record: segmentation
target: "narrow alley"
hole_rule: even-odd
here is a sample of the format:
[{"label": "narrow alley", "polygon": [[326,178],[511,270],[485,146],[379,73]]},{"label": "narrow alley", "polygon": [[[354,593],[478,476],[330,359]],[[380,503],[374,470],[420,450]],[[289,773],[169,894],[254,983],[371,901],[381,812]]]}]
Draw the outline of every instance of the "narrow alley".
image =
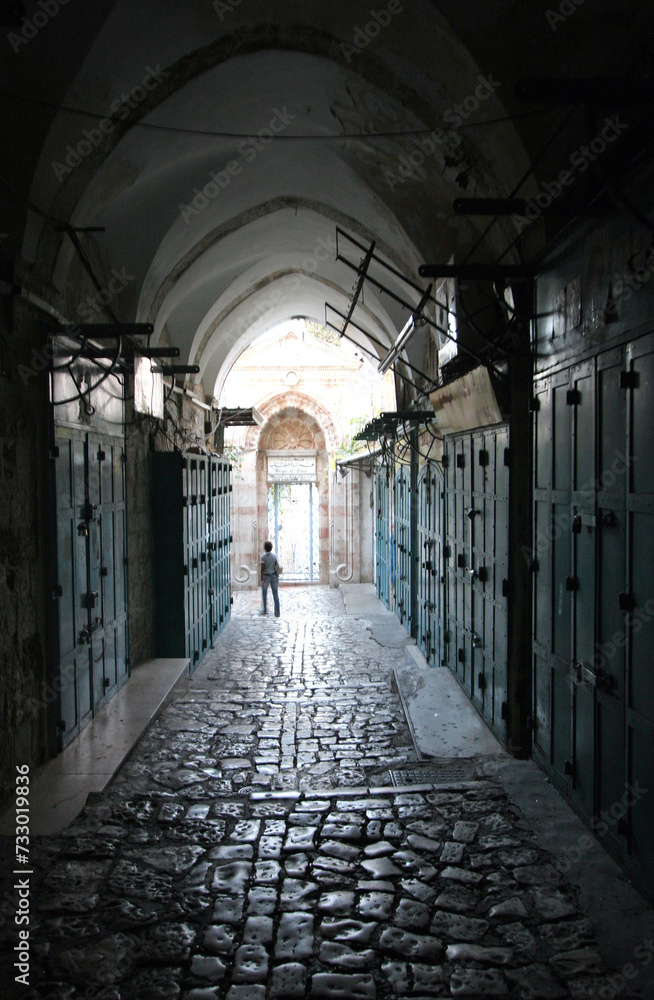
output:
[{"label": "narrow alley", "polygon": [[[322,587],[282,588],[282,618],[260,617],[258,592],[237,593],[230,623],[182,692],[150,727],[105,792],[90,797],[79,818],[59,834],[32,841],[32,966],[30,988],[19,993],[31,1000],[86,998],[109,1000],[312,1000],[505,996],[548,1000],[651,997],[644,978],[648,949],[635,950],[633,983],[605,966],[593,925],[580,907],[579,892],[565,880],[559,858],[540,847],[534,827],[491,774],[508,757],[497,743],[497,756],[441,761],[441,777],[415,745],[393,677],[406,665],[408,636],[391,613],[348,614],[341,591]],[[3,899],[12,898],[10,873],[4,874]],[[3,920],[3,942],[11,941],[11,923]]]}]

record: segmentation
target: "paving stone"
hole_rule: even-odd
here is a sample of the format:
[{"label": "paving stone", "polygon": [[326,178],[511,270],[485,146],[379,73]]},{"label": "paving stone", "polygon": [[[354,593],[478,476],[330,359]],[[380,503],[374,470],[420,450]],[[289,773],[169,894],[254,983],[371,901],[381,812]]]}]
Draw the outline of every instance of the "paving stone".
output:
[{"label": "paving stone", "polygon": [[262,985],[257,985],[249,984],[247,985],[232,985],[226,995],[226,1000],[265,1000],[266,996],[266,987]]},{"label": "paving stone", "polygon": [[440,861],[449,864],[459,864],[463,858],[464,852],[464,843],[445,842],[440,858]]},{"label": "paving stone", "polygon": [[373,918],[385,922],[390,920],[393,908],[393,895],[388,893],[374,892],[365,893],[359,897],[357,905],[360,915],[366,917]]},{"label": "paving stone", "polygon": [[[184,993],[183,1000],[220,1000],[221,992],[220,987],[207,988],[199,988],[193,989]],[[140,997],[142,993],[136,993],[135,995]],[[147,970],[148,974],[152,971],[151,970]]]},{"label": "paving stone", "polygon": [[300,876],[306,874],[309,864],[307,855],[300,853],[287,856],[284,860],[284,869],[289,876]]},{"label": "paving stone", "polygon": [[369,845],[364,848],[364,853],[367,858],[375,858],[390,854],[396,851],[396,847],[388,841],[382,841]]},{"label": "paving stone", "polygon": [[507,867],[515,867],[536,865],[539,859],[538,851],[528,848],[517,848],[513,850],[505,850],[497,852],[497,858],[501,864]]},{"label": "paving stone", "polygon": [[403,874],[402,869],[398,868],[389,858],[384,857],[365,860],[361,862],[361,867],[376,879],[382,879],[390,876]]},{"label": "paving stone", "polygon": [[571,891],[542,888],[535,888],[533,892],[535,908],[542,919],[546,921],[552,921],[576,914],[576,904]]},{"label": "paving stone", "polygon": [[[534,964],[513,970],[507,970],[506,976],[510,983],[514,985],[513,993],[517,1000],[568,1000],[570,994],[566,986],[555,978],[548,966]],[[592,995],[594,1000],[597,994]]]},{"label": "paving stone", "polygon": [[383,828],[383,833],[386,838],[391,839],[401,839],[404,831],[402,825],[396,822],[387,822]]},{"label": "paving stone", "polygon": [[354,861],[359,857],[360,849],[340,841],[327,840],[320,844],[320,853],[344,860],[349,861]]},{"label": "paving stone", "polygon": [[266,980],[268,969],[268,954],[266,948],[262,946],[243,944],[235,953],[234,962],[233,981],[237,983],[259,983]]},{"label": "paving stone", "polygon": [[452,837],[453,841],[468,844],[473,842],[479,830],[479,824],[466,821],[458,821],[455,825]]},{"label": "paving stone", "polygon": [[211,849],[208,854],[208,857],[213,860],[250,860],[253,856],[253,846],[250,844],[237,844],[233,845],[225,844]]},{"label": "paving stone", "polygon": [[418,994],[422,993],[431,995],[442,996],[448,995],[444,989],[447,979],[446,975],[442,967],[426,965],[417,963],[412,963],[410,967],[414,979],[413,993]]},{"label": "paving stone", "polygon": [[458,913],[468,913],[475,909],[478,901],[478,895],[462,887],[457,886],[453,886],[440,894],[436,900],[436,907]]},{"label": "paving stone", "polygon": [[243,944],[266,945],[271,943],[273,936],[273,921],[271,917],[258,915],[259,916],[250,916],[247,918],[243,934]]},{"label": "paving stone", "polygon": [[348,891],[335,891],[337,892],[323,893],[320,897],[318,903],[318,907],[319,912],[331,915],[348,915],[352,913],[354,908],[354,892]]},{"label": "paving stone", "polygon": [[405,963],[390,961],[385,961],[381,967],[382,975],[386,978],[393,994],[397,996],[410,992],[410,987],[408,965]]},{"label": "paving stone", "polygon": [[468,942],[480,942],[490,926],[488,921],[476,918],[466,917],[459,914],[443,911],[438,911],[433,914],[431,924],[431,930],[434,934],[459,941]]},{"label": "paving stone", "polygon": [[416,935],[397,928],[387,928],[382,933],[379,944],[382,950],[400,955],[406,958],[421,960],[428,962],[438,962],[443,952],[443,947],[440,940],[432,936]]},{"label": "paving stone", "polygon": [[260,835],[261,821],[257,820],[242,820],[237,822],[230,836],[231,840],[241,843],[254,843]]},{"label": "paving stone", "polygon": [[317,1000],[375,1000],[377,994],[373,976],[360,974],[349,975],[332,973],[319,973],[312,976],[311,997]]},{"label": "paving stone", "polygon": [[190,970],[192,976],[212,982],[216,982],[221,980],[225,977],[226,968],[223,962],[217,956],[211,956],[195,955],[192,959]]},{"label": "paving stone", "polygon": [[98,983],[103,985],[116,983],[125,976],[125,968],[131,965],[131,957],[137,949],[135,940],[127,935],[117,933],[102,939],[96,944],[66,950],[58,955],[58,964],[70,981],[81,986]]},{"label": "paving stone", "polygon": [[374,951],[370,950],[356,951],[347,945],[332,941],[322,941],[319,952],[319,960],[326,964],[346,969],[356,970],[369,968],[374,962],[376,956]]},{"label": "paving stone", "polygon": [[282,913],[277,933],[275,949],[275,955],[276,959],[293,958],[297,959],[310,957],[313,951],[314,916],[301,911],[297,912]]},{"label": "paving stone", "polygon": [[375,922],[365,922],[352,919],[343,919],[328,916],[322,920],[320,929],[322,936],[333,940],[360,945],[367,945],[379,925]]},{"label": "paving stone", "polygon": [[[130,987],[133,995],[143,1000],[177,1000],[181,993],[179,983],[183,977],[182,969],[168,966],[160,969],[152,968],[141,969],[130,977]],[[120,1000],[123,995],[122,990],[109,987],[93,993],[94,1000]],[[91,995],[90,991],[85,991],[87,996]]]},{"label": "paving stone", "polygon": [[320,873],[324,874],[325,870],[335,874],[346,875],[354,872],[356,868],[354,864],[337,858],[323,857],[317,857],[313,863],[312,868],[312,875],[317,878],[321,877]]},{"label": "paving stone", "polygon": [[401,879],[400,884],[401,888],[415,898],[424,903],[430,904],[435,900],[438,894],[434,889],[427,884],[417,879]]},{"label": "paving stone", "polygon": [[440,872],[440,878],[446,879],[464,884],[473,885],[477,884],[483,880],[483,876],[481,874],[457,867],[448,866]]},{"label": "paving stone", "polygon": [[258,847],[258,858],[265,860],[269,859],[274,860],[278,860],[281,856],[283,841],[281,837],[275,836],[266,836],[261,836]]},{"label": "paving stone", "polygon": [[305,995],[305,987],[307,976],[307,971],[301,963],[286,963],[273,969],[270,997],[282,1000],[301,1000]]},{"label": "paving stone", "polygon": [[536,940],[534,936],[523,924],[517,922],[515,923],[502,925],[499,929],[499,933],[508,943],[514,947],[517,954],[528,958],[536,955],[538,949]]},{"label": "paving stone", "polygon": [[285,911],[302,910],[312,909],[316,902],[312,898],[319,888],[316,883],[308,881],[287,878],[283,880],[280,901],[280,905]]},{"label": "paving stone", "polygon": [[440,841],[436,841],[432,839],[419,834],[413,833],[408,836],[407,839],[408,844],[416,850],[422,851],[426,851],[431,853],[435,853],[441,850],[443,845]]},{"label": "paving stone", "polygon": [[463,969],[456,966],[450,980],[450,987],[451,995],[455,997],[460,996],[486,997],[503,996],[508,995],[508,988],[502,973],[496,970]]},{"label": "paving stone", "polygon": [[277,891],[274,887],[264,886],[254,886],[249,890],[248,897],[248,905],[247,909],[249,914],[267,916],[274,914],[277,905],[278,897]]},{"label": "paving stone", "polygon": [[357,842],[361,840],[362,832],[362,825],[358,825],[346,823],[340,824],[331,822],[324,825],[322,831],[322,836],[330,838],[353,841]]},{"label": "paving stone", "polygon": [[202,942],[202,947],[204,951],[210,954],[225,954],[229,953],[233,950],[234,932],[230,927],[222,924],[212,924],[206,929]]},{"label": "paving stone", "polygon": [[314,850],[314,838],[318,829],[314,826],[307,826],[305,827],[289,828],[286,840],[282,850],[291,852],[297,851]]},{"label": "paving stone", "polygon": [[489,912],[489,918],[516,917],[526,917],[528,912],[526,907],[522,900],[519,896],[514,896],[499,903],[492,906]]},{"label": "paving stone", "polygon": [[223,866],[217,867],[214,874],[212,886],[212,891],[227,893],[237,896],[242,896],[252,871],[252,864],[245,862],[235,862]]},{"label": "paving stone", "polygon": [[445,824],[441,821],[425,821],[419,820],[407,824],[407,830],[432,840],[437,840],[445,832]]},{"label": "paving stone", "polygon": [[259,884],[270,885],[276,884],[279,879],[281,872],[281,867],[277,861],[272,860],[268,861],[259,861],[254,864],[254,881]]},{"label": "paving stone", "polygon": [[235,924],[239,922],[241,918],[243,910],[243,898],[218,897],[215,902],[214,906],[212,919],[218,923]]},{"label": "paving stone", "polygon": [[484,947],[476,944],[464,943],[448,945],[446,952],[447,960],[453,962],[478,962],[482,964],[499,965],[506,965],[513,959],[513,949],[493,947]]},{"label": "paving stone", "polygon": [[407,899],[401,899],[395,913],[393,921],[396,926],[402,928],[409,930],[424,930],[429,928],[430,924],[430,909],[424,904],[415,900]]}]

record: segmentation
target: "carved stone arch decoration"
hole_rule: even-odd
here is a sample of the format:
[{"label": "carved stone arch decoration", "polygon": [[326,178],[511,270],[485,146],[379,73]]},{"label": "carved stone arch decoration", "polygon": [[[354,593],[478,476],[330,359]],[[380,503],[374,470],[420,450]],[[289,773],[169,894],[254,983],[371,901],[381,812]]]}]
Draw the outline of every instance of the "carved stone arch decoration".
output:
[{"label": "carved stone arch decoration", "polygon": [[[285,411],[298,411],[314,418],[324,436],[324,447],[331,450],[338,447],[340,435],[327,409],[314,399],[301,393],[292,391],[283,393],[268,400],[258,406],[259,412],[267,419],[262,427],[252,427],[248,430],[245,446],[246,450],[266,447],[266,436],[269,430],[268,426],[272,418]],[[303,445],[300,447],[317,447],[319,451],[322,445],[317,441],[315,445]]]}]

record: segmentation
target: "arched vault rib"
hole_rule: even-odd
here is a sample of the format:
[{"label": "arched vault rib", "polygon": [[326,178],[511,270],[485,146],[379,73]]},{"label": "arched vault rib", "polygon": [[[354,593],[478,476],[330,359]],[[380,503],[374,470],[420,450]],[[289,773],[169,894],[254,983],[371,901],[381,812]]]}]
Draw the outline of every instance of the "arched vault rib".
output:
[{"label": "arched vault rib", "polygon": [[363,225],[355,218],[319,201],[289,195],[270,200],[229,219],[204,237],[186,253],[170,271],[155,293],[149,307],[142,302],[139,307],[139,316],[143,322],[155,323],[163,303],[181,277],[196,264],[207,250],[254,221],[290,209],[310,211],[355,234],[360,241],[368,244],[376,239],[378,253],[387,258],[398,270],[416,268],[422,260],[409,239],[405,237],[404,246],[412,250],[413,260],[404,259],[397,249],[374,235],[368,227]]},{"label": "arched vault rib", "polygon": [[321,404],[310,396],[294,391],[289,391],[273,397],[259,406],[259,412],[266,417],[266,421],[262,427],[251,427],[248,431],[245,444],[245,449],[257,449],[262,432],[273,417],[278,413],[286,409],[293,408],[306,412],[316,420],[325,435],[325,439],[331,449],[337,449],[339,441],[339,433],[329,411]]}]

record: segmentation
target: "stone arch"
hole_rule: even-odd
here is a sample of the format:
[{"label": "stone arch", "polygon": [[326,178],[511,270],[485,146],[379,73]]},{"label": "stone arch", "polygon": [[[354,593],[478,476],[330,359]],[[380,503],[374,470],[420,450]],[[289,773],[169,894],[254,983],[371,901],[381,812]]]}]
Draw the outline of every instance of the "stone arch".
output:
[{"label": "stone arch", "polygon": [[245,449],[257,449],[261,447],[260,442],[261,437],[271,419],[284,410],[295,410],[303,412],[314,418],[324,435],[326,448],[332,450],[338,447],[340,436],[337,428],[328,410],[313,398],[295,391],[289,391],[274,397],[259,405],[259,412],[266,418],[266,422],[260,427],[251,427],[247,433],[245,445]]}]

